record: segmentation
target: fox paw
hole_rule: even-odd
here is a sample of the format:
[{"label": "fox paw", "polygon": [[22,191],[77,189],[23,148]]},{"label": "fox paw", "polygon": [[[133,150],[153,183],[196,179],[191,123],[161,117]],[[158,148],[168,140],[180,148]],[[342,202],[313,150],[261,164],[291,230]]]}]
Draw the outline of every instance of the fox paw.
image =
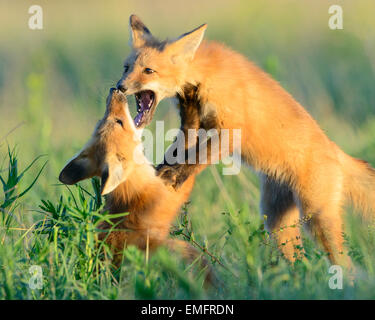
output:
[{"label": "fox paw", "polygon": [[185,165],[175,164],[177,165],[162,165],[157,167],[157,176],[164,180],[164,184],[172,186],[174,189],[178,190],[188,177],[189,176],[187,168],[187,166]]}]

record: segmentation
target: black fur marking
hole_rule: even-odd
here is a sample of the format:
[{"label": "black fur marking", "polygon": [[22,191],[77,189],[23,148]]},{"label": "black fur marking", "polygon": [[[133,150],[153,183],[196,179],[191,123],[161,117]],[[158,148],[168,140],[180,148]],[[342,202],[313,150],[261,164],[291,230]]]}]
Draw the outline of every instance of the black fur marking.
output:
[{"label": "black fur marking", "polygon": [[220,127],[218,123],[216,113],[215,111],[211,111],[204,116],[204,118],[201,117],[200,123],[200,127],[208,131],[208,130],[213,129],[217,129],[219,132]]},{"label": "black fur marking", "polygon": [[107,166],[102,173],[101,178],[101,191],[103,191],[105,185],[108,179],[109,175],[109,170]]},{"label": "black fur marking", "polygon": [[180,39],[190,34],[191,34],[205,25],[206,24],[203,24],[201,25],[189,32],[183,34],[177,39]]},{"label": "black fur marking", "polygon": [[[199,85],[195,86],[188,83],[183,87],[183,93],[176,95],[179,101],[179,105],[181,121],[181,129],[185,135],[185,159],[188,159],[188,130],[193,129],[197,130],[201,128],[207,130],[215,128],[218,128],[216,113],[212,112],[208,114],[204,114],[204,112],[199,94]],[[156,167],[158,176],[165,180],[165,183],[172,185],[177,190],[191,174],[193,174],[199,164],[198,163],[194,164],[168,164],[165,158],[163,162]],[[199,157],[199,145],[197,140],[196,143],[196,156]]]},{"label": "black fur marking", "polygon": [[141,33],[141,36],[145,42],[145,46],[153,48],[158,50],[159,51],[163,51],[165,47],[169,42],[168,40],[162,41],[159,40],[152,35],[150,31],[145,25],[137,16],[133,15],[130,18],[130,25],[133,30]]},{"label": "black fur marking", "polygon": [[186,84],[183,89],[183,95],[176,95],[179,101],[179,105],[181,122],[181,130],[187,133],[187,129],[194,129],[199,130],[200,126],[201,102],[198,94],[199,86],[194,86],[191,84]]},{"label": "black fur marking", "polygon": [[133,15],[130,18],[130,22],[132,29],[140,31],[143,31],[145,33],[151,34],[150,30],[145,26],[145,25],[137,16]]},{"label": "black fur marking", "polygon": [[169,40],[161,41],[153,37],[151,37],[146,39],[146,44],[144,44],[148,47],[153,48],[161,52],[165,49],[166,45],[170,42],[167,41]]},{"label": "black fur marking", "polygon": [[188,178],[194,171],[196,165],[190,164],[177,164],[173,165],[161,164],[157,166],[157,175],[164,180],[166,184],[170,185],[177,190]]},{"label": "black fur marking", "polygon": [[65,184],[71,185],[76,183],[86,178],[87,174],[87,169],[76,161],[73,160],[64,167],[59,176],[59,181]]},{"label": "black fur marking", "polygon": [[213,111],[205,115],[203,108],[201,99],[199,95],[199,89],[200,85],[195,86],[191,84],[187,83],[183,88],[183,94],[177,96],[179,103],[181,122],[181,129],[194,129],[198,130],[200,128],[207,130],[215,128],[218,129],[219,125],[217,120],[216,113]]}]

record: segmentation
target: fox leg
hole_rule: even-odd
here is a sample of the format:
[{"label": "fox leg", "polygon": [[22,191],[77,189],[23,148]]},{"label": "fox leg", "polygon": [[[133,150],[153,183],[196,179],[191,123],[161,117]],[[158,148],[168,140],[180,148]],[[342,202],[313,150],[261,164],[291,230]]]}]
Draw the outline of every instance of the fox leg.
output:
[{"label": "fox leg", "polygon": [[[185,149],[185,154],[184,163],[166,164],[160,165],[156,168],[159,176],[176,189],[180,188],[181,186],[190,176],[199,174],[202,171],[209,165],[218,163],[222,156],[232,154],[234,147],[233,138],[234,132],[229,132],[229,142],[224,147],[221,140],[222,136],[222,132],[220,129],[212,128],[213,135],[207,138],[203,137],[202,141],[197,138],[195,143],[187,149]],[[188,145],[191,145],[189,141]]]},{"label": "fox leg", "polygon": [[313,181],[306,188],[307,191],[301,195],[301,204],[304,216],[311,216],[308,222],[308,226],[313,236],[315,236],[329,255],[329,258],[332,264],[337,264],[350,269],[352,268],[351,260],[347,253],[344,243],[343,230],[343,210],[342,206],[344,197],[343,190],[343,176],[340,168],[334,165],[328,165],[320,172],[315,172]]},{"label": "fox leg", "polygon": [[261,214],[266,216],[266,226],[276,240],[279,248],[285,257],[290,261],[303,258],[304,254],[300,232],[299,220],[300,216],[300,211],[296,204],[293,192],[286,184],[280,183],[266,175],[263,174],[260,176],[261,180],[261,202],[260,206],[261,210]]},{"label": "fox leg", "polygon": [[[197,132],[201,126],[200,121],[200,106],[197,95],[198,88],[188,84],[184,89],[183,95],[178,95],[181,121],[180,134],[184,134],[184,148],[185,152],[184,157],[185,164],[189,154],[189,148],[196,148],[198,139],[197,136],[191,141],[189,139],[189,130],[194,130]],[[178,136],[175,141],[167,151],[164,157],[164,161],[156,167],[157,173],[166,183],[175,187],[179,186],[193,173],[195,165],[173,163],[168,159],[171,159],[177,149],[177,143],[181,143],[181,142]]]},{"label": "fox leg", "polygon": [[[344,247],[343,228],[342,226],[343,222],[341,216],[340,217],[341,212],[338,212],[337,208],[333,208],[327,207],[312,217],[311,225],[311,229],[313,234],[318,240],[329,254],[329,258],[332,264],[337,264],[343,266],[348,266],[349,262],[349,258],[344,256]],[[335,217],[332,213],[336,213]]]},{"label": "fox leg", "polygon": [[336,205],[331,203],[323,207],[319,210],[313,210],[310,206],[306,206],[304,210],[306,212],[305,215],[311,213],[311,218],[308,224],[309,229],[312,234],[318,241],[329,255],[329,258],[332,264],[339,265],[351,269],[352,266],[350,257],[347,254],[346,248],[344,246],[343,228],[342,209],[340,205]]},{"label": "fox leg", "polygon": [[199,146],[198,144],[185,151],[185,159],[189,159],[189,153],[194,152],[196,156],[195,157],[194,163],[186,163],[178,163],[170,165],[164,164],[157,166],[157,175],[161,177],[167,183],[171,185],[176,189],[180,188],[183,183],[192,175],[197,175],[206,168],[209,164],[217,163],[221,157],[220,143],[220,139],[214,143],[210,137],[206,143],[206,157],[205,161],[200,161],[199,152]]},{"label": "fox leg", "polygon": [[[205,115],[203,123],[202,120],[202,112],[198,94],[198,87],[191,85],[186,85],[183,94],[178,96],[180,108],[181,126],[181,130],[179,134],[184,135],[184,142],[179,136],[165,154],[163,163],[157,165],[157,175],[161,177],[166,183],[171,185],[176,189],[180,187],[189,176],[200,173],[208,164],[217,162],[220,158],[220,130],[217,130],[218,135],[215,139],[208,137],[206,141],[200,141],[200,130],[208,130],[217,128],[216,119],[216,115]],[[175,151],[179,150],[178,143],[184,143],[184,156],[183,163],[171,162],[176,156]],[[201,146],[205,147],[206,154],[205,161],[201,161],[199,154]],[[194,131],[194,136],[190,136],[188,131]]]}]

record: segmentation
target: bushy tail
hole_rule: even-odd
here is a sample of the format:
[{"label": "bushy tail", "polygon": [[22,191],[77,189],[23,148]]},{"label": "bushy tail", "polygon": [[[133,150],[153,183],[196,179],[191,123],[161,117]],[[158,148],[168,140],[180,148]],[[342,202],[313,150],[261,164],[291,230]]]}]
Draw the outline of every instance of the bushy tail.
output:
[{"label": "bushy tail", "polygon": [[360,210],[366,218],[375,217],[375,169],[370,166],[367,162],[359,159],[356,159],[342,152],[340,156],[344,171],[345,179],[344,184],[344,189],[347,196],[351,201],[356,209]]}]

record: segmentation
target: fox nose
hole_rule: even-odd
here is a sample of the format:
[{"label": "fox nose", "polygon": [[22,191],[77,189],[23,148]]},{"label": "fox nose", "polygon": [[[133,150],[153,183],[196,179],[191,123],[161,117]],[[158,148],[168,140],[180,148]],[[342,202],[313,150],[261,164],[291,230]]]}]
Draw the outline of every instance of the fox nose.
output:
[{"label": "fox nose", "polygon": [[117,84],[117,89],[124,93],[126,92],[127,88],[123,85],[121,81],[120,80]]}]

